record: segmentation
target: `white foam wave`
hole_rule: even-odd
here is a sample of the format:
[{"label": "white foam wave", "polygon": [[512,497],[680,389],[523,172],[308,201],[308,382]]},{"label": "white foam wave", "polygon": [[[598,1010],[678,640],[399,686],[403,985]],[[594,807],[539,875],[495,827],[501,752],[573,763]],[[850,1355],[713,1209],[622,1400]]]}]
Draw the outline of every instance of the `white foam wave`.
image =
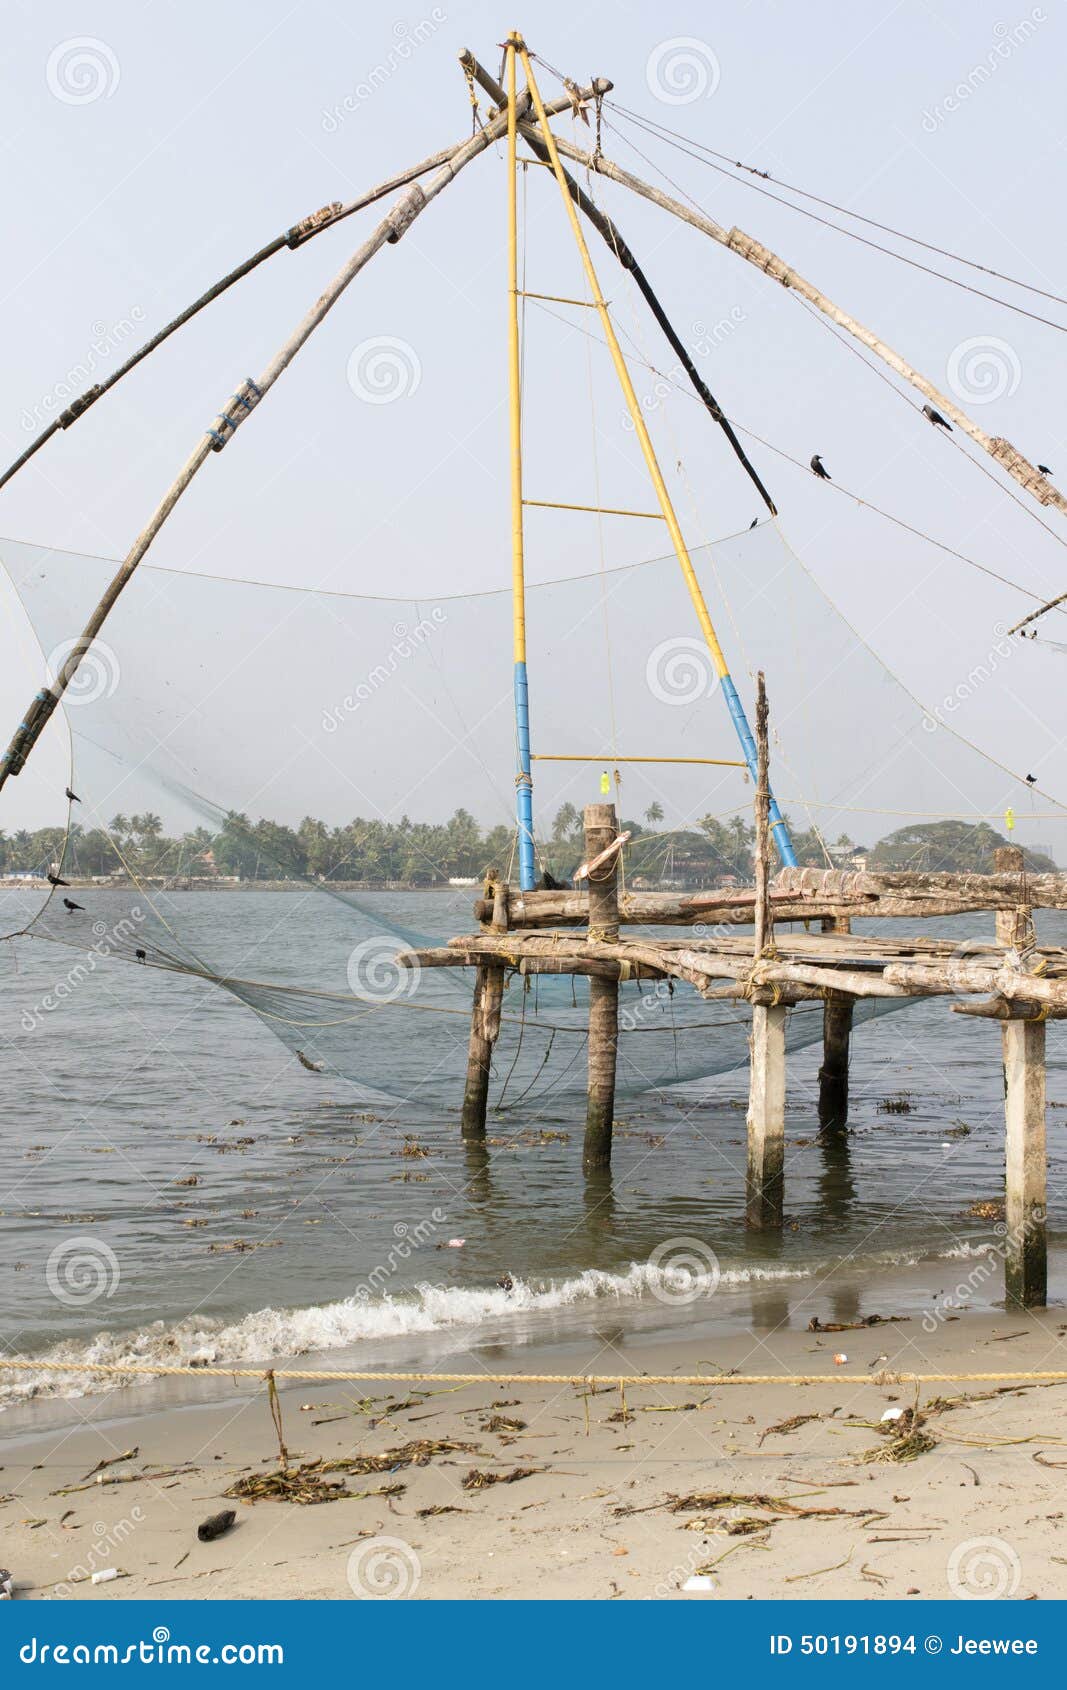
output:
[{"label": "white foam wave", "polygon": [[[590,1268],[572,1277],[542,1284],[514,1279],[510,1288],[421,1285],[399,1295],[357,1296],[307,1308],[261,1309],[230,1323],[193,1316],[170,1324],[158,1321],[130,1334],[99,1333],[89,1340],[64,1340],[38,1358],[51,1364],[92,1364],[120,1369],[132,1366],[245,1365],[418,1335],[499,1324],[504,1332],[525,1318],[584,1305],[638,1303],[663,1291],[676,1292],[671,1270],[636,1262],[619,1274]],[[49,1367],[12,1375],[0,1374],[0,1405],[35,1396],[80,1396],[124,1382],[113,1374],[95,1379]],[[806,1267],[750,1266],[721,1271],[719,1287],[806,1278],[812,1270]]]},{"label": "white foam wave", "polygon": [[[529,1337],[538,1318],[556,1311],[609,1304],[654,1310],[660,1301],[666,1319],[677,1302],[677,1283],[670,1267],[661,1268],[651,1262],[633,1262],[621,1273],[590,1268],[561,1280],[538,1283],[515,1278],[508,1290],[498,1286],[465,1288],[424,1283],[396,1295],[362,1293],[325,1304],[301,1308],[263,1308],[231,1322],[192,1316],[172,1323],[157,1321],[132,1333],[100,1333],[89,1339],[67,1339],[53,1346],[36,1359],[53,1365],[14,1374],[0,1373],[0,1407],[38,1396],[76,1397],[138,1380],[120,1372],[132,1366],[241,1366],[462,1329],[499,1328],[501,1337]],[[819,1278],[833,1271],[832,1261],[790,1265],[776,1264],[723,1267],[717,1279],[718,1293],[749,1286]],[[960,1243],[932,1254],[921,1248],[879,1253],[867,1260],[867,1267],[906,1268],[922,1261],[982,1253],[989,1245]],[[97,1377],[60,1371],[55,1364],[96,1364],[121,1371]],[[710,1292],[691,1305],[697,1318],[715,1307]]]}]

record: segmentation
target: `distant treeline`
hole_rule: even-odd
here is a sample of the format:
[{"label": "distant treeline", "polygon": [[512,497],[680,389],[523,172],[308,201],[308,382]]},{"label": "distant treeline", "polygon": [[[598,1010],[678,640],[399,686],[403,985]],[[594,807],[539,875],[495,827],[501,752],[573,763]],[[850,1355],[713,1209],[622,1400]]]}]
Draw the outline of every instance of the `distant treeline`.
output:
[{"label": "distant treeline", "polygon": [[[307,816],[297,828],[232,812],[217,832],[201,827],[177,837],[168,837],[158,814],[115,815],[106,831],[73,824],[68,837],[57,827],[0,835],[0,874],[42,874],[62,859],[66,872],[81,877],[121,874],[125,865],[136,874],[180,879],[222,875],[253,881],[309,877],[374,884],[440,885],[455,877],[478,876],[490,865],[507,870],[513,859],[514,829],[503,825],[484,830],[470,813],[461,808],[445,823],[356,819],[338,828]],[[662,832],[663,810],[653,803],[640,820],[623,820],[634,839],[626,854],[629,878],[694,886],[751,879],[754,827],[740,815],[725,823],[709,814],[691,829]],[[949,821],[902,828],[867,849],[843,835],[826,841],[812,830],[790,829],[799,861],[805,866],[826,866],[828,853],[835,866],[990,871],[995,847],[1009,842],[987,824]],[[568,880],[584,854],[580,812],[567,803],[556,812],[550,836],[538,845],[540,865],[559,880]],[[1026,851],[1027,866],[1036,873],[1056,867],[1044,854]]]}]

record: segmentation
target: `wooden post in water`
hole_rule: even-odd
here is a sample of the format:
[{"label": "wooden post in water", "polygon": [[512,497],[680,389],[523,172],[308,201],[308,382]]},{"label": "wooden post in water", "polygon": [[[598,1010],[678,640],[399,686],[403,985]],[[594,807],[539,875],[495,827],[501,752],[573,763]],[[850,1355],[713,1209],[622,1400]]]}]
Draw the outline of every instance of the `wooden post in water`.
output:
[{"label": "wooden post in water", "polygon": [[[586,1172],[609,1167],[611,1158],[618,1038],[618,981],[593,975],[589,980],[588,1079],[587,1113],[582,1165]],[[609,941],[618,939],[618,852],[589,874],[589,937]],[[612,844],[619,832],[614,804],[587,805],[583,812],[586,862],[591,863]]]},{"label": "wooden post in water", "polygon": [[[473,999],[466,1078],[461,1120],[461,1135],[466,1140],[484,1140],[493,1048],[499,1034],[505,970],[498,966],[481,965],[477,969]],[[490,931],[506,931],[508,924],[507,905],[509,888],[497,869],[491,868],[486,873],[485,898],[493,904]]]},{"label": "wooden post in water", "polygon": [[[771,991],[756,992],[753,997],[750,1054],[750,1088],[747,1128],[746,1222],[755,1229],[781,1228],[783,1222],[785,1090],[785,1032],[788,1010]],[[769,715],[763,672],[757,676],[756,730],[757,760],[755,868],[754,952],[756,961],[773,949],[773,929],[768,892],[770,845],[769,812]]]},{"label": "wooden post in water", "polygon": [[[847,994],[829,991],[825,1000],[823,1015],[823,1061],[819,1071],[818,1121],[821,1132],[843,1131],[847,1125],[850,1042],[853,1019],[854,999]],[[821,925],[824,933],[848,934],[851,930],[850,918],[845,916],[823,918]]]},{"label": "wooden post in water", "polygon": [[[1047,1296],[1047,1247],[1046,1224],[1047,1182],[1046,1126],[1046,1050],[1045,1021],[1010,1019],[1001,1024],[1004,1079],[1006,1136],[1005,1289],[1008,1302],[1026,1306],[1045,1306]],[[1015,908],[996,912],[996,936],[999,942],[1023,952],[1034,942],[1030,907],[1023,902]],[[1024,857],[1020,847],[1008,846],[995,850],[996,873],[1023,873]]]}]

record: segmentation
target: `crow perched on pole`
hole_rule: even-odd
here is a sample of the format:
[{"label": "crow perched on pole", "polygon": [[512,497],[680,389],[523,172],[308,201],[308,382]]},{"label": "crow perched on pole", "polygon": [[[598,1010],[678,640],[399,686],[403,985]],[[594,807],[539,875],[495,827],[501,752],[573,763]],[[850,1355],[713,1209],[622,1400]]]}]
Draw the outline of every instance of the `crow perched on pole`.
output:
[{"label": "crow perched on pole", "polygon": [[824,480],[831,481],[832,479],[822,462],[820,455],[817,453],[810,459],[810,466],[816,477]]},{"label": "crow perched on pole", "polygon": [[68,785],[65,789],[65,797],[72,802],[81,802],[81,801],[77,794],[73,792],[71,788]]},{"label": "crow perched on pole", "polygon": [[46,877],[49,883],[54,887],[66,887],[70,885],[66,880],[57,875],[55,875],[49,871]]}]

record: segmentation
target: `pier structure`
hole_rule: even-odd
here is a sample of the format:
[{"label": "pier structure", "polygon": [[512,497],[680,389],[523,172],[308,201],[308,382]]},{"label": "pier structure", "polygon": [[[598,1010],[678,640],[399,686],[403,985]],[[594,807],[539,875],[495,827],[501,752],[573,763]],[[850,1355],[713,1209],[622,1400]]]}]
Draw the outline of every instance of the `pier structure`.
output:
[{"label": "pier structure", "polygon": [[[854,1004],[860,1000],[937,1000],[953,1014],[999,1023],[1004,1077],[1006,1205],[1004,1251],[1006,1295],[1017,1305],[1042,1305],[1046,1299],[1046,1250],[1045,1022],[1067,1018],[1067,948],[1037,943],[1032,916],[1037,909],[1067,909],[1067,873],[1026,873],[1021,848],[1001,847],[991,873],[907,871],[872,872],[790,866],[768,875],[765,699],[761,679],[757,721],[761,754],[755,888],[687,893],[620,890],[619,864],[625,847],[613,803],[594,803],[584,809],[585,855],[573,889],[519,891],[492,870],[474,912],[479,928],[440,947],[403,952],[400,960],[412,968],[471,967],[475,981],[462,1131],[467,1140],[485,1136],[491,1062],[508,975],[564,974],[589,979],[588,1092],[582,1166],[589,1172],[610,1165],[618,1039],[618,998],[620,981],[685,981],[705,999],[751,1006],[746,1211],[749,1226],[770,1231],[783,1227],[787,1020],[793,1006],[810,1001],[823,1004],[823,1055],[819,1074],[818,1121],[824,1136],[847,1132],[849,1055]],[[856,921],[918,920],[991,912],[996,924],[988,940],[856,932]],[[700,928],[693,936],[629,934],[627,928]]]}]

